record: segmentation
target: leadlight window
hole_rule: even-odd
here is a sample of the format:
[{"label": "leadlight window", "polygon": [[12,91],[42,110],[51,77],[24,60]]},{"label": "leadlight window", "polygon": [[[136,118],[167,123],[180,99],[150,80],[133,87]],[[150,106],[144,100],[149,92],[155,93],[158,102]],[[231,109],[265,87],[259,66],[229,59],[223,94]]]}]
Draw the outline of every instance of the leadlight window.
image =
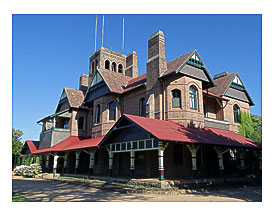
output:
[{"label": "leadlight window", "polygon": [[116,120],[116,104],[113,100],[113,102],[109,103],[109,120]]},{"label": "leadlight window", "polygon": [[112,64],[112,71],[115,71],[116,73],[116,63],[114,61]]},{"label": "leadlight window", "polygon": [[118,72],[121,73],[123,72],[123,68],[122,64],[119,64],[118,67]]},{"label": "leadlight window", "polygon": [[100,105],[97,105],[96,108],[96,116],[95,123],[100,123]]},{"label": "leadlight window", "polygon": [[107,60],[105,62],[105,69],[111,70],[110,69],[110,62],[111,61]]},{"label": "leadlight window", "polygon": [[171,92],[172,108],[181,108],[181,91],[176,89]]},{"label": "leadlight window", "polygon": [[91,112],[90,119],[90,129],[92,129],[93,125],[93,112]]},{"label": "leadlight window", "polygon": [[78,129],[84,129],[84,118],[83,117],[79,117],[78,120]]},{"label": "leadlight window", "polygon": [[234,122],[236,123],[240,123],[240,110],[239,106],[235,104],[233,107],[234,117]]},{"label": "leadlight window", "polygon": [[197,89],[193,86],[191,86],[189,90],[190,100],[190,108],[193,109],[197,110],[198,109],[197,102]]},{"label": "leadlight window", "polygon": [[141,98],[139,102],[139,115],[141,116],[145,116],[146,114],[146,102],[145,98]]}]

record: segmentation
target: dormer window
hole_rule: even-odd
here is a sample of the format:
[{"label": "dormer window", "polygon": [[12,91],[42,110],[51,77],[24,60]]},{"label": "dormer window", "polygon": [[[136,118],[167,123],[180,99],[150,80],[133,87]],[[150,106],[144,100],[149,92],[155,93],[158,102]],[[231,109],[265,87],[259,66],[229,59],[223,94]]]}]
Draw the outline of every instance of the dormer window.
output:
[{"label": "dormer window", "polygon": [[116,63],[114,61],[112,64],[112,71],[116,72]]},{"label": "dormer window", "polygon": [[122,64],[119,64],[118,67],[118,72],[121,73],[123,72],[123,68]]},{"label": "dormer window", "polygon": [[107,60],[105,62],[105,69],[110,70],[110,62],[111,61]]}]

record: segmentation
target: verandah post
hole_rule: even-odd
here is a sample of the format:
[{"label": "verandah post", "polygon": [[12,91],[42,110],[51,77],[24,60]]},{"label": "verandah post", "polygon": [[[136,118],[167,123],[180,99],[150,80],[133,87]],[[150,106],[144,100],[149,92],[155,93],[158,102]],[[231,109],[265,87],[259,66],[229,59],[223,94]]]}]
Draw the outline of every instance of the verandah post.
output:
[{"label": "verandah post", "polygon": [[192,171],[194,172],[194,176],[196,179],[198,174],[197,171],[197,152],[200,147],[199,145],[193,144],[187,144],[187,146],[191,153],[192,163]]},{"label": "verandah post", "polygon": [[96,148],[93,148],[89,150],[90,161],[89,159],[90,163],[89,161],[89,177],[88,175],[89,179],[92,174],[93,176],[94,162]]},{"label": "verandah post", "polygon": [[108,152],[109,152],[109,176],[112,177],[112,173],[113,163],[113,153],[110,149]]},{"label": "verandah post", "polygon": [[59,155],[58,157],[57,153],[54,154],[54,158],[53,171],[53,175],[54,179],[56,176],[56,172],[58,160]]},{"label": "verandah post", "polygon": [[165,149],[168,145],[168,143],[163,143],[165,142],[161,141],[159,143],[158,153],[159,161],[159,180],[162,181],[164,180],[164,151]]},{"label": "verandah post", "polygon": [[76,152],[75,150],[76,157],[75,170],[75,174],[77,174],[79,170],[79,159],[81,151],[82,150],[77,150]]},{"label": "verandah post", "polygon": [[130,158],[130,174],[131,178],[134,178],[135,175],[134,171],[135,173],[135,151],[133,151],[132,147],[132,143],[131,143]]},{"label": "verandah post", "polygon": [[223,156],[223,154],[229,150],[229,148],[218,146],[214,146],[214,148],[218,156],[219,164],[219,171],[221,176],[223,176],[224,172]]},{"label": "verandah post", "polygon": [[64,159],[63,173],[67,173],[67,164],[68,156],[68,152],[65,152]]}]

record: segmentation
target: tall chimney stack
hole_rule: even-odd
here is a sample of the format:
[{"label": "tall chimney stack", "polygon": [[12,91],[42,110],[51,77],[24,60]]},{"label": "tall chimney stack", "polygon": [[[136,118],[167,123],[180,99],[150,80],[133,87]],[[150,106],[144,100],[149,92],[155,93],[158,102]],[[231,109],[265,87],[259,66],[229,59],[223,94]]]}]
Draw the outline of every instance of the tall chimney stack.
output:
[{"label": "tall chimney stack", "polygon": [[125,75],[131,77],[135,78],[138,77],[138,73],[137,58],[137,54],[134,50],[133,52],[129,53],[126,58],[126,66]]}]

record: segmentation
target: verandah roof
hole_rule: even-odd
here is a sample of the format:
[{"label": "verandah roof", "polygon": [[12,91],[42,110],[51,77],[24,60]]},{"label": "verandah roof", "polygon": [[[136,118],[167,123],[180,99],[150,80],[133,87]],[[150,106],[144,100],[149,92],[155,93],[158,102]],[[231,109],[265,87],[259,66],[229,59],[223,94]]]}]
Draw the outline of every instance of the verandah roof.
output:
[{"label": "verandah roof", "polygon": [[[231,131],[220,129],[204,127],[206,128],[191,128],[174,122],[169,120],[167,121],[155,119],[148,118],[137,116],[125,114],[120,118],[125,118],[131,122],[147,131],[160,140],[167,141],[171,141],[185,143],[210,144],[215,145],[219,145],[233,147],[239,147],[254,148],[261,149],[261,144],[235,133]],[[112,132],[112,128],[107,134],[103,140],[100,145],[104,146],[104,141],[109,137]],[[112,127],[119,127],[119,121]]]},{"label": "verandah roof", "polygon": [[49,148],[40,149],[34,152],[34,154],[40,153],[51,152],[65,151],[79,149],[95,147],[97,147],[99,143],[100,143],[104,136],[98,137],[97,138],[83,139],[79,137],[75,136],[71,136],[66,139],[55,145]]}]

